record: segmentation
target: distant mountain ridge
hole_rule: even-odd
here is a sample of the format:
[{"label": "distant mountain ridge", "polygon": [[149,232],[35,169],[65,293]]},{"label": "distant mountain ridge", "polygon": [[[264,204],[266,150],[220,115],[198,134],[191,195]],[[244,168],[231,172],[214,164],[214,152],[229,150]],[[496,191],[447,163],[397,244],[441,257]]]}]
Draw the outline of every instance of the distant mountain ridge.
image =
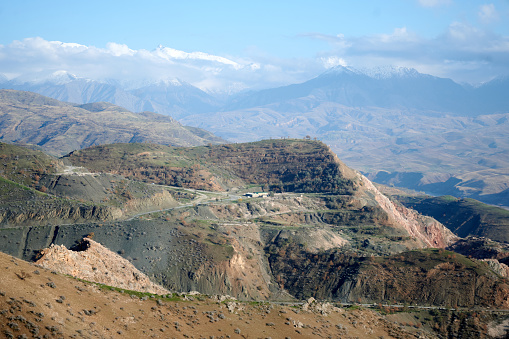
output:
[{"label": "distant mountain ridge", "polygon": [[[482,89],[489,84],[476,88],[457,84],[452,80],[419,73],[415,69],[391,67],[360,70],[349,67],[338,66],[327,71],[317,77],[300,84],[296,84],[272,89],[267,89],[239,97],[227,106],[226,110],[235,110],[281,102],[307,97],[314,101],[338,103],[350,107],[374,107],[438,111],[471,116],[480,114],[494,113],[498,109],[509,109],[509,103],[493,105],[493,110],[488,112],[481,106],[474,103],[483,100],[482,96],[487,94]],[[504,96],[500,95],[496,100],[500,101],[505,100]],[[494,82],[491,86],[498,86],[498,82]]]},{"label": "distant mountain ridge", "polygon": [[106,101],[126,108],[134,112],[150,111],[171,116],[178,119],[190,115],[221,111],[227,111],[264,106],[269,104],[307,97],[311,97],[315,100],[336,102],[349,107],[373,107],[426,110],[472,116],[509,111],[509,102],[504,95],[509,87],[509,77],[500,77],[476,87],[459,84],[450,79],[420,73],[412,68],[388,66],[384,67],[358,69],[351,67],[337,66],[326,71],[320,75],[303,83],[255,91],[233,94],[226,98],[210,94],[180,79],[175,79],[129,83],[113,79],[100,81],[79,77],[65,71],[47,72],[36,74],[28,74],[9,80],[0,74],[0,88],[31,91],[60,100],[81,104],[93,102]]},{"label": "distant mountain ridge", "polygon": [[177,80],[142,83],[135,85],[114,80],[104,81],[99,81],[78,77],[63,70],[51,73],[36,74],[31,77],[26,75],[9,81],[5,78],[0,77],[0,88],[28,91],[51,97],[58,100],[81,104],[97,102],[109,102],[135,112],[151,111],[176,118],[193,113],[201,113],[210,111],[219,105],[219,101],[203,91],[185,82]]},{"label": "distant mountain ridge", "polygon": [[171,117],[149,112],[133,113],[122,107],[104,102],[77,105],[63,102],[34,93],[14,90],[0,90],[0,140],[4,142],[39,146],[47,153],[53,155],[64,155],[74,150],[83,148],[93,145],[109,143],[150,142],[178,146],[185,146],[204,145],[210,143],[221,143],[225,141],[208,132],[195,127],[185,127]]}]

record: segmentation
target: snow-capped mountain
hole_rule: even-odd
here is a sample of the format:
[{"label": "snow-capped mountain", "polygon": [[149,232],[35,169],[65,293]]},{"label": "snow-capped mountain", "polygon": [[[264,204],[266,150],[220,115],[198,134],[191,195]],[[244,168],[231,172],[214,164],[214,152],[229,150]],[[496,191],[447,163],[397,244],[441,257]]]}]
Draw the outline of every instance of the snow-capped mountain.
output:
[{"label": "snow-capped mountain", "polygon": [[21,90],[34,92],[60,100],[80,104],[99,102],[108,102],[118,105],[135,112],[152,111],[178,118],[183,115],[194,113],[202,113],[213,109],[218,106],[218,100],[198,88],[178,79],[161,80],[156,82],[150,81],[124,82],[112,79],[99,81],[78,77],[65,71],[58,71],[54,72],[43,72],[35,74],[21,76],[8,81],[6,77],[0,80],[0,88]]},{"label": "snow-capped mountain", "polygon": [[[101,101],[110,102],[136,112],[151,111],[172,116],[177,119],[190,115],[211,112],[245,109],[277,104],[284,112],[286,103],[299,99],[305,99],[308,103],[332,102],[351,107],[374,107],[443,112],[448,114],[473,115],[509,111],[509,102],[506,98],[509,82],[508,78],[499,78],[476,88],[459,84],[451,80],[420,73],[416,69],[390,66],[374,68],[359,69],[342,66],[337,66],[306,82],[258,91],[240,92],[247,89],[240,83],[231,82],[228,93],[206,92],[180,79],[172,78],[157,81],[149,80],[128,81],[113,79],[98,81],[76,76],[65,71],[45,72],[24,75],[9,81],[4,77],[0,77],[0,87],[31,91],[52,97],[56,99],[80,104]],[[202,53],[184,53],[161,46],[159,51],[173,58],[191,58],[197,60],[213,60],[214,62],[230,64],[228,60],[218,60],[213,56]]]},{"label": "snow-capped mountain", "polygon": [[265,90],[238,97],[229,105],[227,109],[238,109],[256,106],[261,106],[301,98],[307,97],[318,102],[330,101],[352,107],[369,107],[402,108],[439,111],[453,113],[462,113],[475,114],[474,108],[469,101],[469,89],[451,80],[420,73],[414,69],[406,68],[389,67],[373,69],[357,69],[350,67],[338,66],[328,70],[317,77],[303,83]]}]

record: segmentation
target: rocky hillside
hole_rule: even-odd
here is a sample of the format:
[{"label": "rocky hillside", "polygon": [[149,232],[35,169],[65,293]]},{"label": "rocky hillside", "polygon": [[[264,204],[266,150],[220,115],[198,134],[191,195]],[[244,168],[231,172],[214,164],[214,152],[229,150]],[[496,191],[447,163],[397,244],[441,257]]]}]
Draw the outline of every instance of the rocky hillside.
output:
[{"label": "rocky hillside", "polygon": [[305,251],[291,243],[277,241],[269,251],[270,255],[269,259],[273,273],[279,277],[280,284],[291,293],[301,299],[310,297],[367,303],[385,303],[431,305],[440,305],[465,308],[493,306],[505,309],[509,306],[509,285],[507,279],[501,279],[489,266],[486,262],[474,261],[454,252],[439,250],[417,250],[384,257],[358,257],[355,253],[333,250],[316,254]]},{"label": "rocky hillside", "polygon": [[64,245],[53,245],[46,249],[41,250],[39,259],[34,263],[47,269],[88,281],[99,283],[124,289],[163,295],[169,293],[169,291],[158,285],[151,282],[148,277],[135,268],[130,262],[109,250],[93,240],[89,238],[84,238],[78,245],[68,250]]},{"label": "rocky hillside", "polygon": [[94,174],[85,169],[64,165],[62,161],[51,157],[41,152],[10,144],[0,143],[0,157],[3,161],[3,169],[0,173],[0,226],[15,226],[22,225],[26,226],[113,220],[155,209],[174,207],[178,204],[175,199],[183,194],[176,192],[172,195],[167,189],[128,180],[123,177],[104,174]]},{"label": "rocky hillside", "polygon": [[0,252],[0,333],[7,338],[16,337],[43,337],[128,338],[139,337],[168,338],[210,337],[221,338],[251,337],[294,338],[381,338],[441,338],[446,337],[469,338],[503,338],[506,333],[507,315],[495,312],[479,311],[424,310],[396,308],[386,305],[374,310],[356,306],[350,307],[310,299],[303,303],[283,306],[271,303],[250,303],[237,301],[228,296],[209,296],[198,294],[176,294],[154,295],[80,281],[6,255]]},{"label": "rocky hillside", "polygon": [[[63,168],[40,179],[47,189],[47,194],[20,187],[22,192],[68,203],[77,201],[86,206],[110,208],[121,213],[110,218],[31,224],[27,221],[7,224],[0,231],[0,246],[3,251],[30,261],[43,249],[53,244],[73,248],[86,236],[94,233],[94,239],[113,252],[118,253],[153,281],[172,291],[197,291],[208,294],[227,294],[243,300],[293,300],[311,296],[353,303],[361,301],[370,303],[392,301],[425,305],[431,299],[436,306],[460,305],[504,308],[508,282],[497,272],[502,272],[502,257],[483,258],[498,261],[485,264],[459,256],[443,257],[442,252],[425,253],[428,248],[449,248],[459,241],[458,237],[433,218],[424,216],[388,198],[361,174],[348,168],[321,141],[286,139],[243,144],[181,148],[149,144],[119,144],[98,146],[74,152],[62,159]],[[462,299],[456,298],[454,292],[443,294],[447,287],[470,286],[473,292]],[[251,197],[240,194],[260,190],[271,191],[268,197]],[[54,210],[50,205],[40,204],[47,207],[46,215]],[[156,185],[161,184],[177,184],[179,188]],[[418,285],[411,287],[405,285],[412,280]],[[19,200],[12,208],[25,206]],[[35,205],[27,204],[26,211],[33,210]],[[380,280],[371,279],[378,273]],[[477,280],[481,285],[470,285]]]},{"label": "rocky hillside", "polygon": [[425,196],[397,196],[396,198],[406,206],[416,210],[425,215],[428,215],[438,220],[451,230],[461,237],[473,236],[489,238],[493,240],[507,243],[509,240],[509,211],[501,208],[487,205],[472,199],[461,199],[450,196],[435,197]]},{"label": "rocky hillside", "polygon": [[[185,150],[155,145],[111,145],[99,146],[71,153],[66,159],[77,166],[85,166],[95,171],[117,173],[135,179],[194,188],[224,190],[233,183],[256,184],[267,190],[278,192],[317,192],[341,195],[339,207],[350,205],[368,215],[378,211],[377,221],[402,229],[411,237],[424,246],[446,247],[455,237],[441,225],[430,220],[426,220],[402,206],[397,206],[383,195],[364,177],[344,165],[325,144],[316,141],[291,139],[289,140],[269,140],[253,143],[215,146],[197,147]],[[184,170],[187,175],[182,177]]]},{"label": "rocky hillside", "polygon": [[[396,324],[393,320],[389,321],[382,315],[372,310],[353,308],[348,310],[332,304],[311,301],[303,305],[287,306],[265,303],[243,303],[226,296],[209,296],[197,294],[179,294],[153,295],[79,281],[0,253],[0,332],[5,337],[46,337],[129,338],[147,337],[156,338],[190,338],[240,338],[256,337],[291,338],[354,337],[414,338],[416,334],[425,338],[437,338],[440,333],[426,327],[404,324]],[[497,318],[489,317],[489,321],[494,322]]]},{"label": "rocky hillside", "polygon": [[2,123],[0,125],[0,139],[5,142],[36,145],[42,148],[47,153],[60,156],[72,151],[93,145],[120,142],[154,142],[181,146],[204,145],[208,143],[224,142],[210,133],[196,128],[187,128],[169,117],[149,112],[135,113],[109,103],[97,103],[78,105],[62,102],[29,92],[10,90],[0,90],[0,114]]}]

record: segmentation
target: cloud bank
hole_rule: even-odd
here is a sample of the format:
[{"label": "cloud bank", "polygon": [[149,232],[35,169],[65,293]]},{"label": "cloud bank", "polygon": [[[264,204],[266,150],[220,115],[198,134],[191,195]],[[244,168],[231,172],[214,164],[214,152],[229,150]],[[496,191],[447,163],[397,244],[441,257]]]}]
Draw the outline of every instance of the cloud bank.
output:
[{"label": "cloud bank", "polygon": [[427,39],[420,36],[404,27],[395,29],[391,34],[380,34],[362,37],[346,38],[341,35],[334,36],[317,34],[306,35],[310,38],[326,41],[332,46],[330,50],[322,53],[321,58],[340,58],[350,65],[356,67],[374,67],[382,65],[391,65],[414,68],[422,73],[426,73],[441,77],[451,78],[459,82],[478,83],[486,81],[500,75],[509,75],[509,37],[501,36],[465,23],[453,22],[444,33],[432,39]]},{"label": "cloud bank", "polygon": [[[448,77],[460,82],[478,83],[502,75],[509,75],[509,37],[498,35],[462,22],[454,22],[440,35],[431,39],[422,37],[404,27],[396,28],[390,34],[378,34],[356,37],[347,37],[341,34],[329,35],[318,33],[301,34],[298,38],[325,41],[330,48],[317,53],[314,58],[285,59],[252,53],[242,57],[220,56],[199,52],[186,52],[162,46],[149,51],[144,49],[134,50],[125,45],[112,42],[102,48],[69,42],[49,41],[39,37],[25,39],[0,46],[0,73],[10,79],[18,77],[20,81],[32,79],[36,73],[43,78],[47,74],[63,70],[81,77],[99,80],[115,79],[133,87],[143,83],[178,79],[210,92],[230,93],[246,89],[258,89],[302,82],[320,74],[328,68],[345,65],[362,68],[391,65],[414,68],[421,72],[443,77]],[[496,10],[488,4],[479,8],[479,20],[492,22],[498,18]],[[421,6],[443,6],[448,1],[422,0]]]}]

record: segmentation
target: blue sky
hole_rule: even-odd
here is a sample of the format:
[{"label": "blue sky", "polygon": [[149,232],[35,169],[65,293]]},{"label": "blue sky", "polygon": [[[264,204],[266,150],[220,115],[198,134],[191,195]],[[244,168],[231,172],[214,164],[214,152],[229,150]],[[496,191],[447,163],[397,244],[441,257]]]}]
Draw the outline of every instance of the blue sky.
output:
[{"label": "blue sky", "polygon": [[[205,88],[224,87],[230,82],[246,87],[263,87],[307,80],[331,66],[346,65],[357,67],[369,67],[387,65],[413,67],[422,72],[472,83],[486,81],[500,74],[509,75],[509,1],[431,0],[367,1],[285,1],[78,1],[38,1],[18,0],[0,2],[0,72],[10,78],[25,72],[63,69],[81,76],[100,78],[99,70],[107,77],[122,77],[121,70],[105,72],[112,63],[121,63],[126,67],[132,67],[136,78],[142,77],[134,69],[137,62],[146,64],[139,67],[150,77],[179,78]],[[209,56],[206,62],[194,53],[191,62],[177,59],[180,69],[167,57],[165,62],[172,62],[172,67],[156,69],[153,53],[159,45],[187,53],[200,52],[230,60],[237,65],[220,62]],[[78,54],[67,45],[56,48],[47,44],[54,41],[85,46]],[[215,75],[199,76],[197,68],[205,72],[212,70]],[[135,52],[119,53],[122,48]],[[89,66],[80,68],[79,61]],[[94,61],[99,68],[94,74]]]}]

